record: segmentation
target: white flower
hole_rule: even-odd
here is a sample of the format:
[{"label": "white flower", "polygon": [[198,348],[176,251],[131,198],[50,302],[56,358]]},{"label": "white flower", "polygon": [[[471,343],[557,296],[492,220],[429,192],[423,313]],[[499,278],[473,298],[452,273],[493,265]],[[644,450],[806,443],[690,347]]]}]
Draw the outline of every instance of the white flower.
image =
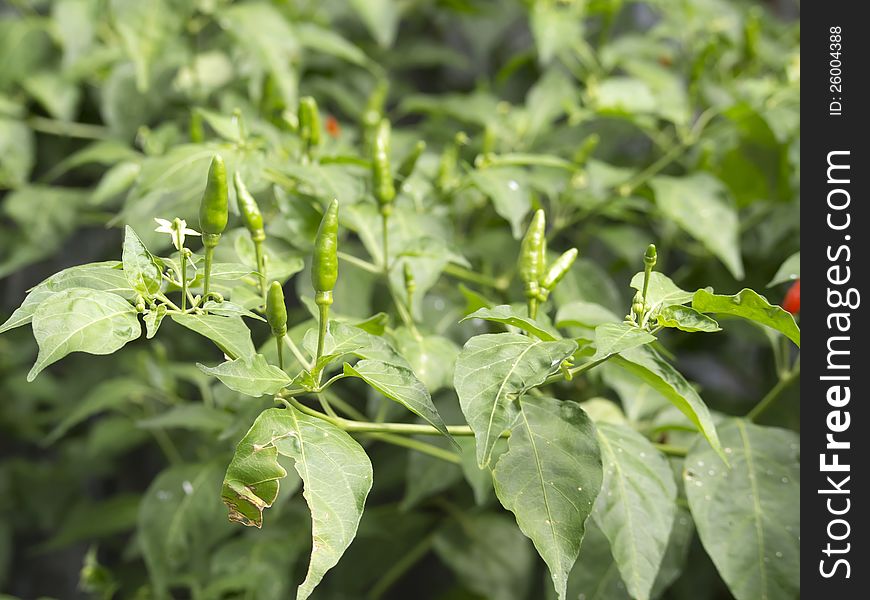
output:
[{"label": "white flower", "polygon": [[184,241],[185,235],[200,236],[200,233],[192,229],[188,228],[185,220],[177,218],[172,221],[155,217],[155,221],[158,223],[159,227],[154,230],[157,232],[166,233],[171,236],[173,243],[177,250],[181,251],[184,246]]}]

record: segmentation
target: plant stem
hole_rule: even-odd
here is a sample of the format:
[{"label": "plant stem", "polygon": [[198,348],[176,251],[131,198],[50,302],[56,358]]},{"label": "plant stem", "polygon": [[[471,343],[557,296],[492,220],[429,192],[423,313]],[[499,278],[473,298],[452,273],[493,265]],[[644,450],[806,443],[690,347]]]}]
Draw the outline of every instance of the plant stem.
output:
[{"label": "plant stem", "polygon": [[[314,360],[315,369],[318,362],[323,355],[325,340],[328,326],[329,304],[319,304],[319,321],[318,342],[315,361]],[[318,369],[315,379],[319,385],[319,378],[320,374]]]},{"label": "plant stem", "polygon": [[284,365],[283,346],[281,337],[275,337],[276,342],[278,359],[279,367],[282,371],[284,369]]},{"label": "plant stem", "polygon": [[366,437],[414,450],[454,464],[461,464],[461,458],[456,454],[434,445],[411,438],[399,435],[387,433],[368,433],[364,435]]},{"label": "plant stem", "polygon": [[325,413],[331,417],[336,418],[340,418],[330,404],[328,399],[322,394],[318,393],[317,397]]},{"label": "plant stem", "polygon": [[290,337],[289,334],[285,334],[284,338],[284,342],[288,347],[303,367],[307,370],[311,370],[311,365]]},{"label": "plant stem", "polygon": [[172,440],[163,429],[156,428],[152,430],[152,435],[166,457],[169,463],[175,465],[183,463],[183,459]]},{"label": "plant stem", "polygon": [[[573,368],[569,369],[569,371],[572,377],[590,370],[595,367],[608,360],[613,355],[609,355],[604,358],[594,361],[588,362]],[[557,382],[564,378],[564,375],[561,371],[554,374],[547,378],[542,385],[545,385]]]},{"label": "plant stem", "polygon": [[670,456],[679,457],[684,457],[688,454],[688,449],[686,448],[676,446],[667,444],[654,443],[653,445],[660,451],[665,454]]},{"label": "plant stem", "polygon": [[180,254],[181,266],[181,279],[182,287],[181,310],[185,312],[186,308],[188,290],[187,273],[187,258],[185,255],[183,248]]},{"label": "plant stem", "polygon": [[687,150],[688,145],[684,143],[679,143],[673,147],[658,159],[636,175],[630,178],[624,183],[618,186],[618,190],[621,196],[626,197],[637,189],[682,155]]},{"label": "plant stem", "polygon": [[509,282],[503,279],[498,279],[481,274],[464,267],[449,262],[443,269],[444,273],[455,278],[475,283],[501,291],[507,290]]},{"label": "plant stem", "polygon": [[389,261],[388,230],[388,225],[389,215],[382,212],[382,238],[383,260],[383,272],[389,286]]},{"label": "plant stem", "polygon": [[412,548],[408,551],[384,573],[371,589],[368,595],[368,600],[378,600],[412,567],[429,552],[433,542],[434,536],[428,535],[421,540]]},{"label": "plant stem", "polygon": [[340,251],[337,254],[338,258],[355,266],[371,273],[376,274],[380,274],[382,271],[374,264],[350,254]]},{"label": "plant stem", "polygon": [[212,265],[215,246],[210,244],[206,244],[205,249],[205,260],[203,286],[203,298],[207,300],[210,288],[210,278]]},{"label": "plant stem", "polygon": [[798,362],[793,369],[781,377],[777,383],[753,409],[747,413],[746,417],[749,421],[756,422],[761,415],[779,398],[781,394],[800,374],[800,365]]},{"label": "plant stem", "polygon": [[264,253],[263,252],[263,243],[260,239],[254,242],[255,250],[255,254],[259,278],[259,285],[264,307],[266,303],[266,296],[267,292]]},{"label": "plant stem", "polygon": [[159,293],[155,296],[173,309],[180,312],[183,312],[179,307],[166,296],[162,293]]},{"label": "plant stem", "polygon": [[[427,424],[395,423],[381,423],[351,420],[338,417],[331,417],[322,413],[303,404],[293,398],[289,398],[288,403],[305,414],[326,420],[348,432],[367,433],[388,433],[406,435],[442,435],[439,431],[432,426]],[[447,426],[448,433],[455,436],[471,436],[475,434],[469,426]]]},{"label": "plant stem", "polygon": [[487,155],[484,159],[483,167],[506,166],[540,166],[564,169],[570,172],[575,172],[579,168],[574,163],[552,155],[527,154],[521,153],[510,153],[499,155]]},{"label": "plant stem", "polygon": [[649,281],[650,281],[652,269],[653,267],[650,265],[645,265],[643,286],[642,295],[644,303],[647,302]]},{"label": "plant stem", "polygon": [[538,300],[535,298],[528,298],[528,314],[531,319],[536,319],[538,306]]},{"label": "plant stem", "polygon": [[[461,462],[460,457],[449,451],[425,442],[405,437],[405,435],[442,435],[435,428],[429,425],[419,425],[395,423],[371,423],[349,420],[338,416],[329,408],[331,415],[322,413],[303,404],[294,398],[280,398],[286,404],[306,414],[329,422],[345,431],[360,433],[370,438],[415,450],[446,461],[457,464]],[[319,395],[322,403],[326,403],[324,411],[328,405],[325,395]],[[342,409],[351,408],[354,413],[362,414],[345,404]],[[468,431],[467,435],[474,435],[467,427]],[[462,435],[454,431],[453,435]]]},{"label": "plant stem", "polygon": [[97,125],[60,121],[43,117],[33,116],[27,119],[27,124],[33,129],[40,132],[63,137],[100,140],[109,138],[110,134],[107,128]]}]

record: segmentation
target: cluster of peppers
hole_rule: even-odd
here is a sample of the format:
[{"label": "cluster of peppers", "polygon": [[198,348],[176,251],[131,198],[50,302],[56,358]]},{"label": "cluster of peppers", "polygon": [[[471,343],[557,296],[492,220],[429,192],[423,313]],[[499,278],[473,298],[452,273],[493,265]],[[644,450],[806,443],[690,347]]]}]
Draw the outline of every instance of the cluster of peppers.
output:
[{"label": "cluster of peppers", "polygon": [[528,304],[528,313],[531,318],[536,318],[538,307],[540,303],[546,302],[551,292],[568,272],[578,256],[578,250],[574,247],[561,254],[548,268],[547,261],[546,219],[543,209],[538,209],[534,214],[526,233],[522,239],[518,264],[519,275],[524,285],[524,289]]},{"label": "cluster of peppers", "polygon": [[[283,369],[283,342],[287,332],[287,313],[282,286],[276,281],[266,285],[266,256],[264,251],[265,233],[263,217],[256,201],[245,185],[240,173],[236,172],[234,176],[234,184],[240,216],[254,244],[260,290],[262,294],[266,319],[277,342],[279,364]],[[320,331],[317,354],[318,359],[322,354],[328,320],[329,308],[333,302],[333,291],[338,277],[338,200],[333,200],[324,213],[315,241],[312,269],[312,282],[315,292],[315,301],[320,310]],[[215,155],[210,165],[206,187],[201,202],[199,216],[205,251],[204,297],[208,297],[210,276],[214,251],[228,223],[228,197],[227,174],[224,162],[219,155]],[[312,97],[301,99],[299,107],[299,129],[306,155],[310,156],[320,142],[320,119],[317,105]]]}]

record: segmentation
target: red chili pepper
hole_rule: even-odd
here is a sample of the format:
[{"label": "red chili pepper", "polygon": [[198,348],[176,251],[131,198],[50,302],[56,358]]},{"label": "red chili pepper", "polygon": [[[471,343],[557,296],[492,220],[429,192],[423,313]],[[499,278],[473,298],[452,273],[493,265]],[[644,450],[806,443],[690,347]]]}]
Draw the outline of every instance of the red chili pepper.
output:
[{"label": "red chili pepper", "polygon": [[331,137],[336,138],[340,137],[341,132],[341,128],[337,119],[333,115],[328,115],[325,122],[325,127],[327,132]]},{"label": "red chili pepper", "polygon": [[798,314],[800,311],[800,279],[797,279],[792,285],[787,292],[782,305],[783,309],[792,314]]}]

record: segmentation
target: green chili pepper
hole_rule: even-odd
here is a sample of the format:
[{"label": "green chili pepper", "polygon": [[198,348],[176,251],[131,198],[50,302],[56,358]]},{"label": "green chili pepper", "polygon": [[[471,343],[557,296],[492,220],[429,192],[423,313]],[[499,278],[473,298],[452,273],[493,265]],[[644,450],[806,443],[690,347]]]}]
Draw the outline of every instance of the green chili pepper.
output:
[{"label": "green chili pepper", "polygon": [[323,216],[315,239],[312,269],[312,284],[316,293],[315,300],[318,305],[331,305],[333,300],[332,293],[338,277],[337,241],[338,225],[338,201],[333,199]]},{"label": "green chili pepper", "polygon": [[283,337],[287,331],[287,312],[284,297],[283,288],[279,282],[273,281],[268,290],[266,308],[266,317],[274,336],[279,337]]},{"label": "green chili pepper", "polygon": [[595,133],[588,135],[573,156],[573,163],[579,167],[584,166],[597,148],[600,142],[600,136]]},{"label": "green chili pepper", "polygon": [[494,153],[497,141],[497,137],[495,129],[493,125],[490,123],[485,126],[480,154],[485,155]]},{"label": "green chili pepper", "polygon": [[652,269],[655,265],[657,261],[657,252],[655,244],[650,244],[647,248],[644,255],[644,261],[645,267]]},{"label": "green chili pepper", "polygon": [[403,266],[403,270],[404,282],[406,290],[409,296],[412,295],[416,288],[416,284],[414,276],[409,263],[405,262]]},{"label": "green chili pepper", "polygon": [[392,203],[396,194],[390,167],[390,141],[391,131],[390,122],[386,119],[382,119],[378,126],[374,140],[371,163],[373,188],[374,194],[381,208],[382,214],[390,214],[392,207]]},{"label": "green chili pepper", "polygon": [[366,106],[362,116],[362,124],[364,147],[368,156],[373,143],[373,137],[383,114],[389,89],[388,80],[384,79],[377,83],[367,100]]},{"label": "green chili pepper", "polygon": [[426,143],[420,139],[414,146],[409,154],[404,158],[397,171],[397,178],[400,182],[406,180],[413,172],[420,157],[426,148]]},{"label": "green chili pepper", "polygon": [[[200,208],[200,227],[204,236],[220,236],[226,227],[228,219],[228,194],[226,168],[222,157],[216,154],[213,158],[209,168],[206,188],[202,197]],[[213,240],[215,246],[218,240]]]},{"label": "green chili pepper", "polygon": [[190,141],[194,143],[201,143],[204,139],[204,132],[202,115],[198,110],[194,110],[191,114],[189,125],[189,131]]},{"label": "green chili pepper", "polygon": [[578,255],[578,249],[572,248],[560,255],[547,271],[540,283],[541,287],[547,292],[552,291],[555,287],[565,276],[575,261]]},{"label": "green chili pepper", "polygon": [[643,302],[646,303],[649,282],[651,277],[651,273],[657,261],[657,252],[654,244],[650,244],[647,248],[644,255],[644,280],[642,294]]},{"label": "green chili pepper", "polygon": [[279,365],[283,370],[283,339],[287,332],[287,314],[283,291],[281,284],[274,280],[268,290],[266,301],[266,313],[267,321],[271,328],[272,333],[276,340]]},{"label": "green chili pepper", "polygon": [[544,275],[546,256],[546,239],[545,232],[546,226],[545,215],[543,209],[538,209],[534,215],[527,231],[521,243],[520,255],[518,263],[519,274],[524,284],[525,293],[528,300],[528,312],[530,317],[536,318],[538,302],[541,295],[539,281]]},{"label": "green chili pepper", "polygon": [[246,187],[238,170],[234,176],[234,183],[239,210],[243,221],[250,234],[252,240],[254,244],[260,290],[265,303],[266,285],[265,260],[263,248],[263,243],[266,237],[264,229],[263,218],[256,201]]},{"label": "green chili pepper", "polygon": [[220,154],[213,157],[208,173],[207,185],[200,204],[200,224],[205,252],[205,260],[203,297],[207,298],[209,293],[210,275],[214,251],[227,224],[228,218],[228,196],[226,168]]},{"label": "green chili pepper", "polygon": [[537,295],[539,281],[543,275],[545,258],[546,246],[545,230],[546,226],[545,215],[543,209],[537,209],[533,217],[521,244],[519,263],[519,274],[525,285],[526,296],[531,298]]},{"label": "green chili pepper", "polygon": [[306,153],[310,154],[311,150],[319,145],[321,141],[321,124],[319,110],[316,101],[313,97],[307,96],[300,99],[298,112],[299,130],[300,137],[305,145]]},{"label": "green chili pepper", "polygon": [[252,238],[255,242],[265,240],[265,235],[263,218],[256,201],[246,187],[241,177],[241,174],[237,171],[234,176],[234,185],[239,209],[242,219]]},{"label": "green chili pepper", "polygon": [[458,178],[456,175],[456,169],[460,153],[460,148],[469,142],[468,136],[463,132],[459,132],[455,135],[453,143],[445,147],[440,158],[436,179],[436,187],[440,193],[445,195],[451,192],[456,186],[458,182]]},{"label": "green chili pepper", "polygon": [[313,375],[315,379],[319,384],[321,371],[317,365],[320,358],[323,354],[328,326],[329,307],[333,302],[333,292],[338,276],[338,202],[335,198],[328,207],[322,218],[315,240],[312,267],[312,284],[315,290],[315,301],[319,309],[319,321],[318,342]]}]

